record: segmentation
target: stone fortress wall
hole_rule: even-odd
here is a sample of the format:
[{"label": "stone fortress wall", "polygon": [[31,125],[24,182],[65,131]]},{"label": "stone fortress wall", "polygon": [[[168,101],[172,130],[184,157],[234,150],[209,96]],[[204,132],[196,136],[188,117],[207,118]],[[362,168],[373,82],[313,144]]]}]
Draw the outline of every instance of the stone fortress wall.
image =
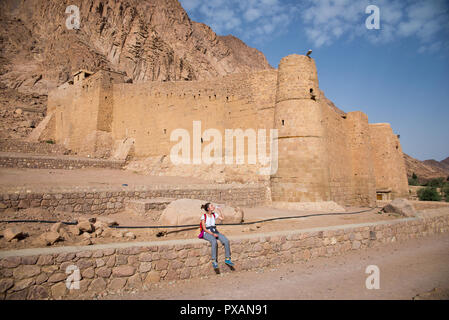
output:
[{"label": "stone fortress wall", "polygon": [[[66,84],[49,93],[46,128],[36,128],[44,133],[47,140],[49,135],[59,144],[79,153],[93,152],[101,146],[113,149],[120,142],[130,138],[134,139],[133,154],[136,158],[156,157],[170,154],[170,150],[177,142],[170,142],[170,135],[173,130],[181,128],[187,130],[193,138],[193,121],[201,121],[201,132],[210,128],[218,129],[224,138],[224,129],[266,129],[269,139],[269,129],[278,129],[278,170],[270,179],[272,201],[302,202],[333,201],[343,205],[355,205],[372,206],[376,204],[376,190],[388,192],[394,197],[408,196],[405,166],[399,140],[388,124],[369,124],[367,116],[363,112],[337,113],[321,95],[314,59],[299,55],[291,55],[282,59],[277,70],[270,70],[253,73],[235,74],[203,81],[126,83],[124,75],[115,72],[99,71],[82,80],[75,81],[73,85]],[[210,144],[207,140],[202,142],[202,148]],[[222,141],[223,155],[226,144]],[[191,157],[193,153],[193,143],[191,142]]]}]

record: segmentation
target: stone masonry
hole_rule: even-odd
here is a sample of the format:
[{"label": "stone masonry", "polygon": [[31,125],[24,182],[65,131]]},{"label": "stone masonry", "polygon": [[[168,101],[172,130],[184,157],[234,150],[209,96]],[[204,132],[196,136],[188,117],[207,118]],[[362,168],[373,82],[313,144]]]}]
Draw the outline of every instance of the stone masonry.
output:
[{"label": "stone masonry", "polygon": [[121,187],[105,189],[91,188],[67,188],[58,191],[54,189],[50,192],[41,192],[33,190],[7,191],[0,192],[0,213],[8,208],[20,209],[32,207],[37,207],[52,211],[58,210],[60,211],[90,214],[112,214],[123,210],[127,201],[134,199],[149,199],[162,197],[179,199],[181,198],[198,199],[228,204],[233,206],[250,207],[265,205],[267,190],[265,186],[261,185],[248,186],[218,185],[207,185],[166,186],[162,185],[146,186],[138,186],[130,190],[126,190],[126,187]]},{"label": "stone masonry", "polygon": [[71,156],[36,155],[23,153],[14,153],[0,152],[0,167],[9,168],[19,168],[42,169],[76,169],[89,167],[121,169],[124,165],[126,161],[116,160],[93,159]]},{"label": "stone masonry", "polygon": [[[0,299],[57,299],[90,298],[102,293],[113,293],[147,289],[157,282],[198,278],[215,274],[210,265],[210,246],[207,241],[196,239],[190,240],[172,240],[156,242],[108,244],[83,247],[61,247],[0,252]],[[352,250],[359,250],[369,247],[386,245],[390,243],[437,233],[449,231],[449,215],[446,213],[431,217],[407,218],[393,221],[340,226],[237,236],[230,236],[232,255],[237,271],[265,267],[275,267],[283,263],[293,263],[321,257],[340,255]],[[66,286],[67,277],[74,269],[79,270],[80,288],[68,290]],[[224,253],[220,245],[218,261],[223,261]],[[222,272],[230,272],[223,262],[219,264]]]}]

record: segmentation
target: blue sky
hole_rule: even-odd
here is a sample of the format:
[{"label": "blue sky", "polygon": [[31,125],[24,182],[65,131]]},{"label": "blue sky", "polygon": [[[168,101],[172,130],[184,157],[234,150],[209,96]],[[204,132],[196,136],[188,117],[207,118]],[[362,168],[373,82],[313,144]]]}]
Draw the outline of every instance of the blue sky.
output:
[{"label": "blue sky", "polygon": [[[338,107],[347,112],[359,110],[368,114],[370,123],[389,122],[396,134],[400,134],[403,151],[420,160],[432,159],[441,160],[449,156],[449,0],[427,0],[423,1],[401,0],[304,0],[179,0],[192,20],[207,24],[219,35],[232,34],[264,53],[271,65],[276,68],[281,58],[292,53],[305,54],[309,48],[313,50],[312,56],[316,61],[321,89]],[[367,29],[365,22],[374,12],[365,13],[368,5],[375,5],[379,10],[380,29]]]}]

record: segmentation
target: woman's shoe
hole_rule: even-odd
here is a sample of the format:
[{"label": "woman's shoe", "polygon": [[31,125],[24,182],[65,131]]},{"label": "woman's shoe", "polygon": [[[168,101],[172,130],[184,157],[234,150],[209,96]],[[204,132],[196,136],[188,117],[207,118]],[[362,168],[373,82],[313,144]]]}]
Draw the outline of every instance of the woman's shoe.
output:
[{"label": "woman's shoe", "polygon": [[231,260],[230,258],[226,259],[225,258],[225,263],[229,266],[233,267],[234,265],[234,264]]},{"label": "woman's shoe", "polygon": [[216,261],[212,261],[212,265],[214,269],[218,269],[218,263]]}]

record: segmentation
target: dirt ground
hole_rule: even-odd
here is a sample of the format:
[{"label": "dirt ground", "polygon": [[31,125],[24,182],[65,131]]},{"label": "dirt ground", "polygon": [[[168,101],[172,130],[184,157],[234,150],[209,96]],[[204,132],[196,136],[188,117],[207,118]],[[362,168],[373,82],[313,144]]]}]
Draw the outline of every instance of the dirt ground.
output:
[{"label": "dirt ground", "polygon": [[[375,208],[347,207],[345,212],[333,213],[289,210],[266,207],[256,207],[254,208],[243,208],[245,223],[258,222],[252,224],[232,225],[228,226],[217,224],[219,231],[228,236],[279,231],[298,230],[321,227],[395,220],[403,217],[380,212],[380,207]],[[159,216],[161,212],[150,212],[145,215],[140,214],[130,209],[126,209],[118,213],[106,216],[118,223],[119,228],[107,228],[99,233],[92,232],[88,234],[85,232],[79,235],[74,235],[69,232],[64,233],[63,239],[51,245],[54,246],[72,246],[127,242],[133,241],[138,242],[171,240],[176,239],[196,239],[199,232],[199,227],[171,228],[132,228],[144,226],[162,226],[155,218]],[[37,240],[45,232],[49,231],[54,223],[12,223],[0,222],[0,250],[7,250],[42,247],[42,243]],[[89,215],[66,212],[52,212],[39,208],[29,208],[15,211],[9,208],[1,214],[0,221],[29,220],[40,220],[76,223],[79,218],[99,218],[99,215]],[[441,204],[423,203],[415,206],[421,207],[419,213],[423,216],[431,216],[449,212],[449,206],[441,206]],[[23,239],[8,241],[3,237],[3,231],[8,228],[17,228],[27,235]],[[294,218],[263,222],[258,221],[278,217],[296,217]],[[64,225],[64,230],[69,231],[69,225]],[[130,231],[133,235],[127,236]]]},{"label": "dirt ground", "polygon": [[[243,208],[245,215],[245,222],[252,222],[282,216],[301,216],[302,218],[272,221],[248,225],[218,226],[219,231],[227,236],[255,233],[264,233],[273,231],[306,229],[310,228],[337,225],[371,222],[397,219],[397,217],[386,214],[378,214],[379,209],[361,208],[347,208],[347,212],[343,214],[332,214],[324,216],[315,216],[307,217],[308,215],[321,213],[275,209],[267,207],[258,207],[256,208]],[[189,239],[196,238],[199,232],[197,227],[190,228],[162,229],[119,228],[113,229],[100,235],[90,234],[91,244],[98,244],[135,241],[156,241],[176,239]],[[0,235],[7,228],[18,227],[29,235],[25,239],[9,242],[0,236],[0,250],[38,247],[42,246],[34,242],[39,236],[50,229],[53,224],[49,223],[0,223]],[[17,220],[21,219],[75,222],[80,217],[86,217],[86,215],[60,212],[52,213],[35,207],[16,211],[10,210],[2,213],[0,220]],[[113,219],[122,227],[145,226],[156,226],[160,224],[151,217],[138,214],[131,210],[124,210],[116,214],[106,216]],[[67,237],[62,241],[56,242],[53,246],[85,245],[83,235]],[[134,240],[124,236],[128,232],[132,232],[135,236]],[[99,217],[96,215],[90,215],[87,217]],[[163,235],[157,234],[165,230]],[[365,211],[360,213],[354,212]],[[199,219],[201,214],[199,211]]]},{"label": "dirt ground", "polygon": [[135,186],[155,184],[202,184],[210,182],[195,178],[144,175],[127,170],[122,170],[102,168],[90,168],[67,170],[69,169],[37,169],[15,168],[0,168],[0,189],[23,188],[28,188],[51,189],[59,187],[68,187],[72,186],[81,187],[85,186],[92,187],[117,186],[121,186],[126,183],[131,190]]},{"label": "dirt ground", "polygon": [[[101,299],[126,300],[130,299],[143,300],[162,300],[166,299],[175,300],[181,299],[190,300],[256,300],[342,299],[402,299],[407,300],[440,299],[449,300],[449,233],[416,239],[387,244],[380,247],[370,248],[347,253],[341,256],[315,259],[308,262],[281,265],[276,268],[263,268],[251,271],[242,271],[222,274],[202,278],[160,283],[141,293],[110,295]],[[365,273],[368,265],[376,265],[379,269],[380,289],[367,289],[365,283],[369,274]],[[238,264],[234,267],[238,271]]]}]

